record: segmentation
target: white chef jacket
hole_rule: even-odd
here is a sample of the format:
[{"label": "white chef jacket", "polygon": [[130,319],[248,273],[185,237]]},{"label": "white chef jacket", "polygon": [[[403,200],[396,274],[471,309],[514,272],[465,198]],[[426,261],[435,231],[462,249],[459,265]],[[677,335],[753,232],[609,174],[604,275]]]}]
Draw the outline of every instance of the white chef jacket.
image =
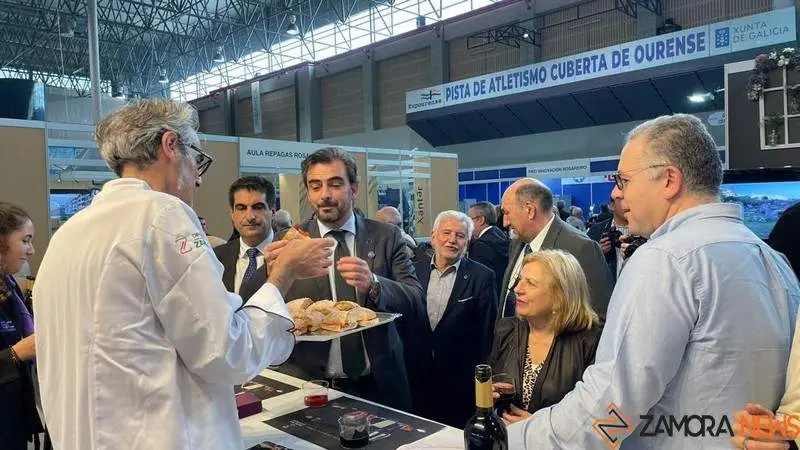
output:
[{"label": "white chef jacket", "polygon": [[232,385],[245,382],[268,366],[286,361],[293,348],[292,322],[279,290],[269,283],[260,288],[241,310],[242,298],[226,291],[222,281],[223,267],[214,255],[193,210],[176,197],[151,190],[145,182],[135,179],[121,179],[108,182],[87,208],[74,216],[55,233],[44,257],[34,287],[38,367],[45,418],[55,448],[67,450],[126,449],[243,449]]}]

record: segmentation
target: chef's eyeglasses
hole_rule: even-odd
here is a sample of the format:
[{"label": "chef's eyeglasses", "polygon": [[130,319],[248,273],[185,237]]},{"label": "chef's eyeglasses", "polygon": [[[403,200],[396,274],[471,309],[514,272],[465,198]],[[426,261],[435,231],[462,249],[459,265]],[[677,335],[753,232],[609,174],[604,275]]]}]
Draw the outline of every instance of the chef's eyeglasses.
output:
[{"label": "chef's eyeglasses", "polygon": [[213,161],[213,157],[210,155],[204,152],[198,147],[192,144],[183,144],[196,152],[195,159],[197,167],[198,172],[198,176],[202,176],[208,169]]}]

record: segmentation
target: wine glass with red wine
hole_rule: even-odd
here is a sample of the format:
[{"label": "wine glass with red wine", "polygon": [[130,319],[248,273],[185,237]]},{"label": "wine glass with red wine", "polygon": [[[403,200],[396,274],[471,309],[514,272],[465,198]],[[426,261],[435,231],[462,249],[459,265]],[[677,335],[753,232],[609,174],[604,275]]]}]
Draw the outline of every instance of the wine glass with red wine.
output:
[{"label": "wine glass with red wine", "polygon": [[498,416],[502,417],[503,412],[508,411],[516,396],[516,386],[514,378],[509,373],[500,373],[492,376],[492,390],[500,396],[495,399],[495,406]]}]

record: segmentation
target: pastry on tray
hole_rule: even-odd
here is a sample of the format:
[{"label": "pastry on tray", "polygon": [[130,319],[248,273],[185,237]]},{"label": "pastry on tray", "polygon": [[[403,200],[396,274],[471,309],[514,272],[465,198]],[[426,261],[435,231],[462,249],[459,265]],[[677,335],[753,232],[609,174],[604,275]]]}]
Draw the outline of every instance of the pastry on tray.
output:
[{"label": "pastry on tray", "polygon": [[361,306],[352,301],[344,300],[336,302],[332,300],[320,300],[314,301],[309,298],[298,298],[287,303],[287,307],[296,325],[292,331],[296,336],[309,335],[330,335],[339,333],[359,327],[365,327],[377,324],[379,319],[375,311]]},{"label": "pastry on tray", "polygon": [[285,234],[282,240],[307,239],[311,239],[311,235],[300,227],[298,224],[294,224]]},{"label": "pastry on tray", "polygon": [[309,298],[302,298],[296,299],[291,301],[286,304],[288,310],[291,315],[294,316],[305,310],[312,304],[313,304],[313,300]]},{"label": "pastry on tray", "polygon": [[334,307],[339,310],[342,311],[349,311],[359,307],[360,306],[356,303],[351,301],[344,300],[340,300],[335,303]]},{"label": "pastry on tray", "polygon": [[367,308],[359,307],[348,311],[348,319],[355,322],[362,327],[372,325],[378,323],[379,320],[376,313],[372,310]]},{"label": "pastry on tray", "polygon": [[335,302],[331,300],[319,300],[314,302],[309,306],[305,310],[309,312],[314,311],[318,311],[327,313],[331,312],[331,310],[335,309]]}]

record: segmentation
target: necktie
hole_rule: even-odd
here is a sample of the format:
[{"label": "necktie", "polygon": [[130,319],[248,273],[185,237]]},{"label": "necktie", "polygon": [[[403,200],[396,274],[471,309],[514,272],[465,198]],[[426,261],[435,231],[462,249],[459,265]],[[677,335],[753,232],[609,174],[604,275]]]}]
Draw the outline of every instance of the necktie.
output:
[{"label": "necktie", "polygon": [[241,286],[250,278],[255,274],[257,267],[257,259],[256,259],[260,252],[257,248],[251,248],[246,251],[249,261],[248,260],[248,265],[245,271],[240,287],[241,292]]},{"label": "necktie", "polygon": [[[521,263],[519,270],[513,280],[510,280],[509,290],[505,299],[505,307],[503,311],[503,317],[512,317],[515,315],[516,297],[514,290],[520,278],[522,267]],[[528,255],[532,252],[530,245],[526,244],[524,248],[524,254],[523,258]]]},{"label": "necktie", "polygon": [[[366,362],[364,358],[364,351],[361,333],[354,333],[343,337],[340,339],[342,355],[342,362],[344,371],[350,379],[357,381],[363,372],[366,366]],[[355,288],[347,284],[339,271],[335,269],[335,265],[341,257],[351,256],[346,241],[346,231],[340,230],[333,230],[327,234],[334,238],[337,242],[334,254],[334,278],[337,296],[337,300],[348,300],[357,302],[356,292]]]}]

